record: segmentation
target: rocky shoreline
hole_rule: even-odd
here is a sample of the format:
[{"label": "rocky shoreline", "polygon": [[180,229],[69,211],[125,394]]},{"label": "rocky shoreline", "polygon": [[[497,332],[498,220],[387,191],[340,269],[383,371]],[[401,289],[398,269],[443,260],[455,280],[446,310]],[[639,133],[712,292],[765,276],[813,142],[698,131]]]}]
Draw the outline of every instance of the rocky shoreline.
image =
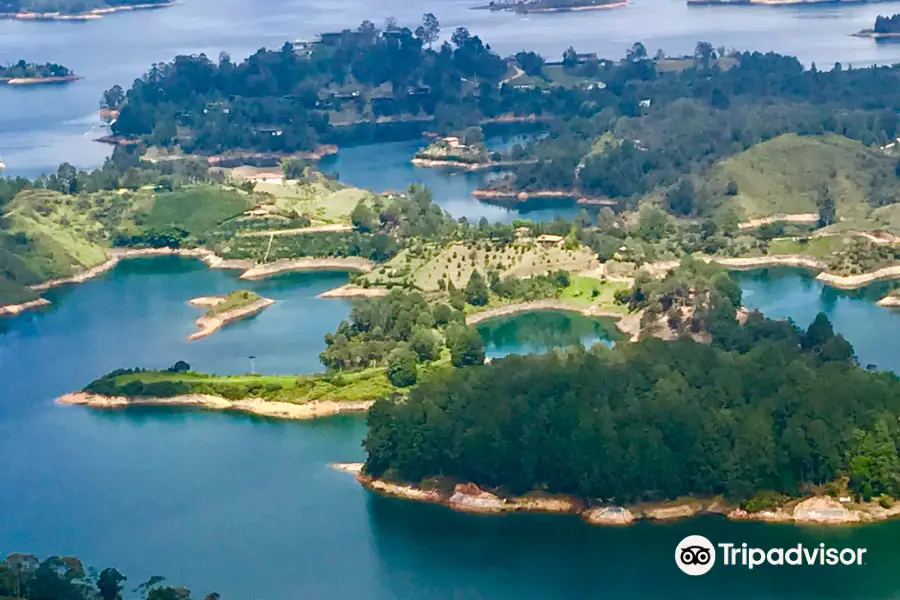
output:
[{"label": "rocky shoreline", "polygon": [[900,515],[900,504],[887,510],[874,503],[846,505],[828,496],[816,496],[790,502],[783,507],[751,513],[724,501],[719,497],[708,499],[688,498],[670,502],[643,503],[631,505],[593,504],[588,500],[573,496],[538,493],[521,496],[505,496],[485,490],[473,483],[457,483],[451,487],[435,481],[426,486],[389,481],[369,476],[363,473],[363,463],[340,463],[331,465],[335,469],[353,474],[361,485],[376,493],[411,500],[440,504],[460,512],[487,514],[515,512],[538,512],[577,515],[591,525],[629,525],[641,520],[652,521],[670,521],[711,514],[723,516],[731,520],[772,522],[814,525],[841,525],[866,523],[886,520]]},{"label": "rocky shoreline", "polygon": [[298,420],[308,420],[342,414],[367,412],[375,400],[338,402],[329,400],[318,400],[300,404],[254,398],[232,400],[219,396],[204,394],[191,394],[166,398],[156,397],[137,397],[107,396],[82,392],[76,392],[63,395],[55,400],[58,404],[82,406],[96,409],[109,410],[151,406],[196,408],[215,410],[243,412],[271,418]]},{"label": "rocky shoreline", "polygon": [[38,299],[18,304],[15,304],[0,306],[0,316],[14,316],[26,311],[36,309],[42,307],[51,305],[51,302],[43,298],[38,298]]},{"label": "rocky shoreline", "polygon": [[472,191],[471,195],[478,200],[517,204],[535,200],[567,199],[574,200],[576,204],[583,205],[606,206],[616,206],[617,202],[607,198],[599,198],[582,196],[576,192],[552,190],[520,191],[512,191],[492,190],[480,188]]},{"label": "rocky shoreline", "polygon": [[[252,316],[259,313],[276,302],[272,299],[262,297],[248,305],[210,316],[202,316],[194,322],[201,330],[188,336],[186,341],[192,341],[212,335],[227,324]],[[226,299],[223,295],[215,297],[200,297],[189,301],[189,305],[203,307],[214,307]]]}]

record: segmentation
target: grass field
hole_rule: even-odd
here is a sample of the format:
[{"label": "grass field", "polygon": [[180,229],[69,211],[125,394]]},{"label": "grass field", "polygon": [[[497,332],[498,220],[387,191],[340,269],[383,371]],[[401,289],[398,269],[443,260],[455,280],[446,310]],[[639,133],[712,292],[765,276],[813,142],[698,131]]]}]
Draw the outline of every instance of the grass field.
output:
[{"label": "grass field", "polygon": [[280,211],[288,212],[295,211],[299,214],[308,214],[312,219],[325,223],[350,223],[350,214],[361,199],[374,200],[375,195],[366,190],[346,186],[338,182],[323,179],[313,182],[296,182],[290,181],[283,184],[269,183],[257,183],[255,190],[272,194],[275,198],[275,207]]},{"label": "grass field", "polygon": [[213,316],[248,306],[256,302],[261,299],[260,295],[250,290],[236,290],[228,293],[223,301],[211,307],[206,314],[208,316]]},{"label": "grass field", "polygon": [[582,270],[591,265],[595,259],[595,254],[585,247],[569,251],[562,247],[544,247],[534,243],[517,244],[494,247],[484,241],[479,244],[452,243],[444,247],[427,246],[417,254],[410,250],[404,250],[381,268],[365,276],[366,280],[376,285],[403,284],[417,287],[425,291],[439,290],[438,283],[442,279],[458,288],[465,287],[474,269],[484,274],[492,270],[500,271],[501,277],[515,276],[524,277],[556,270]]},{"label": "grass field", "polygon": [[148,228],[160,228],[172,225],[178,226],[192,235],[202,237],[217,225],[244,212],[251,207],[252,201],[248,195],[237,190],[208,185],[199,185],[188,188],[157,194],[143,225]]},{"label": "grass field", "polygon": [[603,280],[573,274],[569,288],[564,289],[560,296],[561,300],[569,301],[580,304],[593,305],[602,309],[627,314],[627,307],[615,303],[614,295],[617,291],[630,289],[630,285],[623,282]]},{"label": "grass field", "polygon": [[896,161],[867,148],[858,142],[836,135],[814,136],[801,136],[789,134],[758,144],[743,152],[722,161],[706,176],[706,187],[721,194],[731,180],[738,184],[738,194],[723,200],[722,208],[736,207],[742,220],[781,214],[817,213],[817,201],[826,185],[835,201],[837,219],[864,219],[870,212],[869,199],[879,185],[882,192],[891,193],[899,189],[893,172]]},{"label": "grass field", "polygon": [[385,368],[371,368],[361,371],[330,376],[322,375],[237,375],[233,376],[213,375],[193,372],[177,373],[166,371],[142,371],[106,376],[90,384],[85,390],[112,395],[116,394],[128,396],[156,396],[167,397],[191,393],[202,393],[222,396],[234,400],[252,397],[260,397],[270,400],[296,403],[300,404],[317,400],[350,401],[374,399],[397,390],[387,381]]},{"label": "grass field", "polygon": [[818,236],[809,238],[806,242],[800,241],[804,238],[792,239],[794,238],[780,238],[771,241],[769,245],[769,255],[785,255],[800,254],[817,258],[824,259],[841,250],[845,246],[845,241],[842,236]]}]

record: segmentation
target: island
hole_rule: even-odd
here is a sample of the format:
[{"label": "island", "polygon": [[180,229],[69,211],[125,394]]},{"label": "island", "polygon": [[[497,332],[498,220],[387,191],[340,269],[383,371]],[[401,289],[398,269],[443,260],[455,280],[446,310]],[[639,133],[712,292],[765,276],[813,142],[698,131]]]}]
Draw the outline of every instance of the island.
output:
[{"label": "island", "polygon": [[878,15],[872,29],[864,29],[852,34],[853,36],[871,38],[876,40],[888,40],[896,38],[900,38],[900,14],[895,14],[889,17]]},{"label": "island", "polygon": [[87,21],[101,18],[106,15],[117,12],[160,8],[173,5],[175,0],[19,0],[0,0],[0,18],[6,18],[35,21]]},{"label": "island", "polygon": [[526,14],[531,13],[546,13],[591,10],[617,8],[627,6],[628,2],[624,0],[492,0],[489,4],[473,7],[475,9],[498,11],[509,11]]},{"label": "island", "polygon": [[55,63],[35,64],[20,60],[16,63],[0,67],[0,83],[11,85],[27,85],[71,82],[82,78],[66,67]]},{"label": "island", "polygon": [[457,136],[447,136],[436,140],[427,147],[419,151],[411,161],[413,165],[420,167],[444,167],[457,168],[465,170],[481,170],[489,167],[493,158],[484,145],[482,141],[472,142]]},{"label": "island", "polygon": [[195,322],[200,331],[189,335],[187,340],[192,341],[211,335],[227,324],[256,315],[276,302],[249,290],[236,290],[224,296],[198,297],[188,301],[191,306],[208,308],[207,312]]}]

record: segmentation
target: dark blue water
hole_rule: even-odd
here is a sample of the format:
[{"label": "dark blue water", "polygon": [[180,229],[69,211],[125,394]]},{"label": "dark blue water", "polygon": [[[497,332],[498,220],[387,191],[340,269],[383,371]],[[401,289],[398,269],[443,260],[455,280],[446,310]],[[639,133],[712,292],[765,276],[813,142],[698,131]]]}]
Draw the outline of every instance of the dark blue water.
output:
[{"label": "dark blue water", "polygon": [[[50,293],[54,308],[1,321],[0,339],[0,551],[76,554],[95,566],[114,565],[130,576],[130,587],[157,572],[202,594],[215,588],[229,598],[370,600],[638,598],[858,600],[895,598],[900,589],[896,575],[898,522],[858,528],[821,529],[732,523],[717,518],[617,529],[590,527],[571,517],[525,515],[482,517],[455,514],[443,508],[375,497],[361,489],[350,476],[327,468],[329,461],[361,460],[365,425],[361,418],[335,418],[307,423],[280,422],[237,415],[156,409],[107,413],[54,405],[52,399],[115,367],[135,365],[161,367],[183,358],[199,369],[237,373],[247,371],[247,356],[256,354],[259,369],[268,372],[315,371],[323,335],[347,315],[347,302],[315,299],[315,295],[347,280],[341,273],[296,275],[248,285],[280,302],[262,314],[198,342],[184,342],[198,311],[186,305],[187,299],[247,286],[229,272],[206,270],[199,262],[165,258],[127,261],[101,279]],[[748,303],[805,321],[818,309],[825,309],[864,356],[893,367],[900,316],[858,299],[841,296],[835,301],[816,284],[795,273],[781,278],[743,275]],[[704,578],[689,579],[676,570],[671,557],[675,543],[690,532],[718,541],[746,542],[767,547],[805,542],[868,547],[869,564],[856,570],[814,569],[753,571],[715,570]],[[582,337],[582,325],[556,324],[565,333],[537,339],[533,319],[523,314],[519,323],[500,323],[495,330],[523,332],[524,345]]]}]

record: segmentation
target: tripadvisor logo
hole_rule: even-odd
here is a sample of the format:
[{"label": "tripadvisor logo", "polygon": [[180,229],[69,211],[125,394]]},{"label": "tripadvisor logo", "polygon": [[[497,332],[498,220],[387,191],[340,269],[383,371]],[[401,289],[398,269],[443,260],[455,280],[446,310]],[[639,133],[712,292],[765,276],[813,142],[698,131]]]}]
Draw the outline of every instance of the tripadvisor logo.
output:
[{"label": "tripadvisor logo", "polygon": [[675,555],[676,565],[685,573],[692,576],[703,575],[713,568],[716,560],[716,553],[714,545],[707,538],[697,535],[690,535],[682,540],[676,548]]},{"label": "tripadvisor logo", "polygon": [[826,547],[824,542],[812,547],[801,544],[787,548],[776,548],[766,549],[751,547],[747,544],[723,543],[714,544],[707,538],[697,535],[691,535],[680,541],[675,550],[675,561],[680,570],[691,576],[702,575],[710,571],[716,563],[717,547],[722,566],[732,566],[745,567],[750,570],[762,565],[785,566],[819,565],[824,566],[859,566],[864,564],[865,548],[842,548]]}]

